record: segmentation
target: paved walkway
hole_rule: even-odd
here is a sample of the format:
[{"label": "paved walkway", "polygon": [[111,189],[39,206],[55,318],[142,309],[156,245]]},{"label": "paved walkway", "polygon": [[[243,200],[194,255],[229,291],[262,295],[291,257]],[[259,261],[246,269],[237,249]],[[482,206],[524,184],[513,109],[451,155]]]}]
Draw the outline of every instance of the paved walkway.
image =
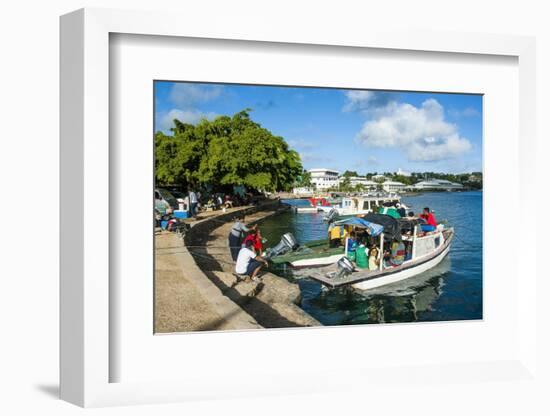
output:
[{"label": "paved walkway", "polygon": [[[265,274],[261,282],[238,282],[233,272],[234,264],[230,256],[227,244],[227,236],[231,225],[234,212],[253,209],[253,207],[242,207],[229,210],[225,213],[218,211],[201,213],[198,219],[186,221],[193,227],[186,238],[186,244],[171,232],[158,232],[155,237],[156,248],[155,283],[155,332],[160,333],[212,330],[248,329],[315,326],[322,325],[298,306],[301,294],[298,286],[270,273]],[[257,221],[277,212],[277,202],[263,207],[263,211],[247,214],[246,222]]]},{"label": "paved walkway", "polygon": [[200,270],[193,270],[189,263],[194,260],[187,254],[182,241],[174,233],[164,232],[156,235],[155,240],[155,332],[160,333],[211,330],[254,329],[261,328],[254,319],[235,304],[221,294],[220,290],[200,273]]}]

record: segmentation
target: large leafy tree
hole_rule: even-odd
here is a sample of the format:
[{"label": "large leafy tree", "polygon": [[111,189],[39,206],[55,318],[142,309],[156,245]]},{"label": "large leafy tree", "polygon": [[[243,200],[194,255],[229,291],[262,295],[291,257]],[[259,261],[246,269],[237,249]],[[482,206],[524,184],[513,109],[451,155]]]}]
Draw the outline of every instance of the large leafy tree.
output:
[{"label": "large leafy tree", "polygon": [[303,170],[299,154],[290,149],[282,137],[276,136],[250,118],[249,110],[243,110],[232,117],[222,116],[211,121],[204,119],[194,126],[174,120],[173,135],[166,135],[160,132],[156,134],[156,177],[160,183],[194,184],[206,184],[219,189],[234,185],[241,185],[258,190],[277,191],[290,189]]}]

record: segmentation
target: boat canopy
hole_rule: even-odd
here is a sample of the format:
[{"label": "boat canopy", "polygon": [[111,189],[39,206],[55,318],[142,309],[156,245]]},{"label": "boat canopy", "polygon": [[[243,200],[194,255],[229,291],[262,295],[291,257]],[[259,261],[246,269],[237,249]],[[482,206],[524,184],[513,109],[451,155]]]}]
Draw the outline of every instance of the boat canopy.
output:
[{"label": "boat canopy", "polygon": [[335,225],[350,225],[358,227],[366,228],[368,232],[371,236],[377,236],[381,234],[384,230],[384,226],[377,223],[371,222],[359,217],[353,217],[345,219],[335,222]]},{"label": "boat canopy", "polygon": [[386,237],[394,239],[398,241],[402,241],[401,232],[401,227],[398,220],[388,215],[382,214],[372,213],[364,215],[361,219],[367,222],[377,224],[383,227],[383,230]]}]

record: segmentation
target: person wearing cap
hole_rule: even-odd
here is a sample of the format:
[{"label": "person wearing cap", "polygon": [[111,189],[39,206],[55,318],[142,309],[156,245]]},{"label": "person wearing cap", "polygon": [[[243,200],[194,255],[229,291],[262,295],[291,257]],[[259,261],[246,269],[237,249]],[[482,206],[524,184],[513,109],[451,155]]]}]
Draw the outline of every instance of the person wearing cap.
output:
[{"label": "person wearing cap", "polygon": [[236,263],[235,272],[240,275],[246,275],[255,280],[258,273],[263,265],[267,265],[267,261],[253,251],[253,244],[252,240],[247,240],[244,247],[240,249],[237,259]]},{"label": "person wearing cap", "polygon": [[237,214],[236,221],[233,225],[229,234],[228,239],[228,243],[230,250],[231,256],[233,261],[236,261],[240,251],[243,237],[247,233],[256,229],[256,225],[250,228],[244,225],[245,214]]}]

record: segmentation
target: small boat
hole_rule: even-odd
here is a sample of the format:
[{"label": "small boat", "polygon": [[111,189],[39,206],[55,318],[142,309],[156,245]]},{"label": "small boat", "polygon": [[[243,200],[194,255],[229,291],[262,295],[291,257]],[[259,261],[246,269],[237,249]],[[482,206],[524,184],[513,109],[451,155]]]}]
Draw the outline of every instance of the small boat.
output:
[{"label": "small boat", "polygon": [[343,247],[330,248],[327,239],[321,239],[308,242],[300,246],[294,251],[279,255],[271,259],[272,263],[277,264],[288,264],[294,268],[315,267],[320,267],[334,264],[346,255]]},{"label": "small boat", "polygon": [[348,259],[346,249],[342,247],[330,248],[327,240],[319,240],[310,242],[302,246],[294,245],[293,251],[288,251],[271,259],[274,264],[289,264],[294,267],[313,267],[335,265],[335,270],[327,273],[313,273],[308,277],[319,282],[327,288],[333,288],[349,286],[359,290],[367,290],[394,283],[416,276],[438,265],[446,256],[449,252],[454,234],[454,229],[441,224],[433,231],[427,232],[422,231],[421,223],[416,219],[402,219],[398,220],[388,215],[371,213],[361,217],[354,217],[337,221],[335,225],[348,226],[354,228],[362,228],[372,237],[378,237],[379,253],[384,253],[384,244],[391,242],[398,242],[403,244],[408,254],[400,264],[394,264],[379,257],[379,265],[376,270],[362,269],[358,268]]},{"label": "small boat", "polygon": [[375,194],[371,195],[367,194],[367,195],[344,197],[339,205],[327,206],[318,206],[318,210],[325,212],[328,216],[332,212],[331,218],[343,218],[377,212],[379,208],[389,204],[394,205],[400,202],[400,196],[396,194]]}]

